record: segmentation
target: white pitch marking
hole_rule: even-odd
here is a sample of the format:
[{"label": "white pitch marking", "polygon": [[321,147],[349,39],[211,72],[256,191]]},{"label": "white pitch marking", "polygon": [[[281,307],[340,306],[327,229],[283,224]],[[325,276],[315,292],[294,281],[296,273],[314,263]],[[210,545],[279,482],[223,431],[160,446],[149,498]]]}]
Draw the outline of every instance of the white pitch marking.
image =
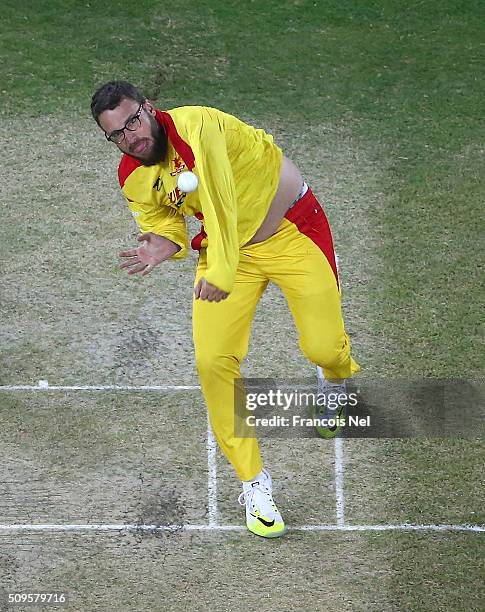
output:
[{"label": "white pitch marking", "polygon": [[[335,437],[335,483],[336,505],[336,511],[337,525],[342,528],[345,524],[345,506],[344,483],[344,461],[343,440]],[[336,266],[338,275],[340,276],[340,259],[339,254],[335,253]],[[323,376],[323,371],[320,367],[319,376]]]},{"label": "white pitch marking", "polygon": [[[344,483],[344,475],[343,440],[339,438],[335,438],[334,442],[335,456],[335,485],[336,507],[336,515],[337,525],[342,528],[345,524],[345,506]],[[320,380],[324,379],[323,369],[317,365],[317,375]]]},{"label": "white pitch marking", "polygon": [[[190,531],[246,531],[247,527],[240,525],[208,525],[202,524],[160,525],[122,524],[0,524],[0,532],[33,531],[59,531],[64,532],[71,531],[75,532],[94,531],[126,531],[167,532]],[[306,532],[321,531],[405,531],[449,531],[485,533],[485,525],[475,525],[459,524],[455,525],[443,524],[405,524],[349,525],[311,525],[289,526],[289,530]]]},{"label": "white pitch marking", "polygon": [[313,525],[290,527],[289,530],[302,531],[386,531],[393,530],[404,531],[408,530],[413,531],[458,531],[485,532],[485,525],[462,525],[430,524],[426,525],[414,524],[405,524],[387,525],[336,525]]},{"label": "white pitch marking", "polygon": [[208,414],[207,419],[207,449],[208,471],[208,515],[209,527],[216,527],[218,518],[217,497],[217,466],[216,457],[217,443],[214,436]]},{"label": "white pitch marking", "polygon": [[343,440],[339,438],[335,438],[335,484],[337,525],[342,528],[345,524],[345,506],[344,483],[344,463]]},{"label": "white pitch marking", "polygon": [[167,391],[190,390],[200,390],[200,385],[163,385],[141,386],[119,385],[84,385],[62,386],[50,385],[45,381],[39,381],[39,385],[35,386],[31,385],[8,385],[0,386],[0,391],[89,391]]}]

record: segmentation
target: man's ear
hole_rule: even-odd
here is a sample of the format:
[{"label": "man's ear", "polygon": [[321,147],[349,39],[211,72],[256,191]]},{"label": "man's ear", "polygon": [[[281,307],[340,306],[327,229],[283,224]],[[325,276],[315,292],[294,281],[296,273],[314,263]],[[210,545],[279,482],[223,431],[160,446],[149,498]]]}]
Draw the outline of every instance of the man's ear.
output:
[{"label": "man's ear", "polygon": [[144,107],[146,111],[153,115],[155,115],[156,114],[154,105],[149,99],[145,100]]}]

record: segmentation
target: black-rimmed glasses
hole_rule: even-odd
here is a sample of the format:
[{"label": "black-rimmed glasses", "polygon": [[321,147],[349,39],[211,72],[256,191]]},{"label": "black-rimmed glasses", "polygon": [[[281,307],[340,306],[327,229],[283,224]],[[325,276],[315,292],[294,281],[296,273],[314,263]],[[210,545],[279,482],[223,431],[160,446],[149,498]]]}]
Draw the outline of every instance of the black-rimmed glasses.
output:
[{"label": "black-rimmed glasses", "polygon": [[106,139],[116,144],[120,144],[125,138],[125,130],[132,131],[136,131],[141,125],[141,121],[140,116],[142,111],[143,105],[143,101],[139,107],[135,115],[129,118],[122,129],[115,130],[109,135],[105,133]]}]

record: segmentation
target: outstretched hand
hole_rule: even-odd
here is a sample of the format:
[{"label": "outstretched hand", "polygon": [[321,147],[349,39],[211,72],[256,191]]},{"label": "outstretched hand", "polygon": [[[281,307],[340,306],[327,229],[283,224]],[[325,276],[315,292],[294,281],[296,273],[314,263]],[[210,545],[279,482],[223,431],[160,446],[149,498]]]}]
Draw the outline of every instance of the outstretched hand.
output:
[{"label": "outstretched hand", "polygon": [[158,235],[148,232],[137,237],[137,241],[142,243],[139,247],[126,250],[119,253],[120,258],[126,259],[120,265],[120,269],[128,269],[128,274],[131,275],[141,272],[142,276],[148,275],[156,265],[171,257],[180,250],[179,246],[168,239]]}]

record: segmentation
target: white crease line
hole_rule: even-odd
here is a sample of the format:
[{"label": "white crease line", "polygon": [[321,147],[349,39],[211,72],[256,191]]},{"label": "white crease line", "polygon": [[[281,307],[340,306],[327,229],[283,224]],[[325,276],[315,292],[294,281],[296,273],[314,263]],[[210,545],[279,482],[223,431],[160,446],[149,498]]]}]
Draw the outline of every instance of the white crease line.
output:
[{"label": "white crease line", "polygon": [[82,391],[80,390],[89,391],[167,391],[190,390],[200,390],[200,386],[194,385],[164,385],[142,386],[118,385],[83,385],[61,386],[44,384],[36,386],[28,385],[10,385],[0,386],[0,391]]},{"label": "white crease line", "polygon": [[343,440],[339,438],[335,438],[335,484],[336,506],[336,513],[337,525],[341,527],[345,526],[345,507],[344,484],[344,463]]},{"label": "white crease line", "polygon": [[[343,440],[335,437],[335,443],[334,447],[335,453],[335,484],[336,506],[336,515],[337,525],[342,528],[345,524],[345,505],[344,482],[344,459]],[[335,252],[335,257],[337,272],[340,278],[340,256]],[[318,377],[319,375],[322,379],[324,376],[322,368],[318,368]]]},{"label": "white crease line", "polygon": [[209,526],[213,527],[217,526],[218,513],[217,502],[217,469],[216,456],[217,444],[210,423],[209,416],[207,416],[207,420],[208,424],[207,429],[207,449],[208,471],[208,516]]},{"label": "white crease line", "polygon": [[288,529],[298,531],[388,531],[392,530],[403,531],[460,531],[485,532],[485,525],[436,525],[432,524],[428,525],[405,524],[389,525],[352,525],[346,524],[344,525],[314,525],[291,527]]},{"label": "white crease line", "polygon": [[[157,532],[202,531],[246,531],[246,527],[239,525],[215,525],[195,524],[173,525],[148,525],[126,524],[0,524],[0,532],[35,531],[45,532],[50,531],[68,532],[101,531],[108,532],[112,531]],[[393,525],[351,525],[347,524],[342,526],[336,525],[311,525],[289,526],[289,531],[302,531],[306,532],[329,531],[439,531],[473,532],[478,533],[485,533],[485,525],[480,525],[412,524],[405,523]]]},{"label": "white crease line", "polygon": [[[335,480],[336,512],[336,519],[338,527],[343,527],[345,524],[345,507],[344,484],[344,470],[343,447],[343,440],[336,437],[334,441],[335,457]],[[324,375],[321,367],[317,365],[317,376],[320,380],[324,380]]]}]

